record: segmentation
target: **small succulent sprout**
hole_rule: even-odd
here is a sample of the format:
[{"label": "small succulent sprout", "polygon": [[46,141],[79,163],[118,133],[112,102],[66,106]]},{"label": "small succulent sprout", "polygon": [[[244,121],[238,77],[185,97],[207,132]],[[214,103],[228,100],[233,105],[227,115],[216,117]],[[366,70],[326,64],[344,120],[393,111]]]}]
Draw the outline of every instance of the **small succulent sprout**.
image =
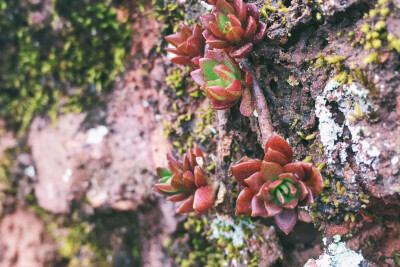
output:
[{"label": "small succulent sprout", "polygon": [[254,111],[254,107],[252,103],[250,89],[252,85],[253,79],[252,75],[248,72],[241,69],[238,63],[224,50],[207,50],[205,57],[199,60],[200,69],[191,72],[191,75],[195,82],[199,84],[202,90],[204,90],[211,101],[211,107],[216,110],[225,110],[230,108],[236,104],[241,98],[240,111],[245,116],[250,117]]},{"label": "small succulent sprout", "polygon": [[205,213],[214,203],[216,193],[219,186],[218,182],[210,180],[199,164],[199,162],[204,162],[204,157],[202,152],[196,145],[193,149],[189,149],[184,156],[182,162],[171,155],[167,153],[168,168],[157,168],[157,174],[159,178],[158,182],[154,186],[155,191],[163,195],[168,196],[167,200],[174,202],[183,202],[177,210],[177,213],[188,213],[194,211],[198,215]]},{"label": "small succulent sprout", "polygon": [[235,58],[241,58],[245,57],[251,52],[253,45],[262,41],[266,33],[267,25],[259,20],[259,12],[255,4],[249,3],[245,4],[242,0],[235,0],[228,2],[225,0],[208,0],[207,2],[216,6],[211,14],[205,14],[200,18],[205,29],[203,34],[206,39],[206,43],[212,47],[218,49],[223,49],[229,51],[231,56]]},{"label": "small succulent sprout", "polygon": [[181,29],[176,33],[169,35],[165,37],[166,41],[175,48],[170,47],[165,49],[169,52],[177,55],[170,60],[174,63],[181,65],[194,65],[198,67],[199,60],[204,54],[205,40],[202,34],[202,29],[199,24],[195,24],[192,30],[187,24],[181,23]]},{"label": "small succulent sprout", "polygon": [[292,230],[300,216],[297,207],[307,205],[314,202],[314,196],[319,195],[322,191],[324,187],[324,180],[317,168],[313,167],[311,163],[297,162],[292,162],[293,156],[293,152],[290,146],[283,138],[274,133],[271,138],[267,141],[265,149],[266,153],[263,161],[250,159],[246,157],[231,167],[232,174],[235,176],[239,183],[246,187],[239,194],[236,205],[236,214],[244,214],[253,216],[274,217],[279,228],[287,234]]}]

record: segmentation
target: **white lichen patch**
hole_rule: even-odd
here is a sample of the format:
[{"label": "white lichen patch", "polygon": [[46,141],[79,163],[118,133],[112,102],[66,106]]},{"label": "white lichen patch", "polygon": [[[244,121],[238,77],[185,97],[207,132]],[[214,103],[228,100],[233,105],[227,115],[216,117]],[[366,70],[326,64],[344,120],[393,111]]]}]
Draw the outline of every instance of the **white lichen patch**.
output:
[{"label": "white lichen patch", "polygon": [[348,249],[345,242],[339,242],[341,237],[337,234],[334,238],[334,242],[330,244],[323,254],[317,260],[311,259],[303,266],[306,267],[314,266],[323,267],[336,267],[340,266],[353,267],[358,267],[360,263],[364,260],[363,256],[355,251]]},{"label": "white lichen patch", "polygon": [[66,183],[68,183],[69,182],[71,177],[73,173],[71,169],[69,167],[65,172],[62,177],[62,180]]},{"label": "white lichen patch", "polygon": [[24,170],[24,174],[31,178],[33,178],[36,174],[36,172],[34,166],[31,165],[27,167]]},{"label": "white lichen patch", "polygon": [[391,160],[391,164],[394,165],[398,163],[399,161],[399,157],[397,156],[393,157]]},{"label": "white lichen patch", "polygon": [[[372,168],[377,163],[380,152],[376,146],[370,145],[374,135],[368,126],[360,126],[359,121],[364,120],[368,113],[377,108],[368,100],[369,91],[353,82],[350,86],[346,85],[341,86],[338,82],[332,80],[326,86],[323,92],[316,100],[316,115],[319,120],[319,126],[321,141],[324,146],[324,150],[328,159],[327,164],[335,164],[333,157],[334,152],[338,152],[340,162],[343,163],[347,161],[347,154],[346,149],[350,146],[355,153],[355,157],[358,164],[372,165]],[[336,108],[342,113],[345,118],[343,122],[335,122],[336,115],[332,110],[332,102]],[[338,141],[342,136],[344,141],[350,136],[343,136],[343,132],[346,125],[350,129],[352,143]]]},{"label": "white lichen patch", "polygon": [[208,12],[212,12],[211,11],[213,7],[213,5],[208,4],[204,1],[200,1],[200,3]]},{"label": "white lichen patch", "polygon": [[233,246],[238,247],[242,247],[245,243],[245,229],[250,230],[254,229],[253,225],[246,221],[240,220],[237,224],[233,221],[227,221],[216,218],[211,222],[211,232],[210,239],[214,239],[216,240],[220,239],[229,240]]},{"label": "white lichen patch", "polygon": [[108,129],[106,126],[101,125],[95,128],[92,128],[87,131],[87,138],[86,143],[89,144],[98,144],[102,142],[103,138],[107,135],[109,130]]}]

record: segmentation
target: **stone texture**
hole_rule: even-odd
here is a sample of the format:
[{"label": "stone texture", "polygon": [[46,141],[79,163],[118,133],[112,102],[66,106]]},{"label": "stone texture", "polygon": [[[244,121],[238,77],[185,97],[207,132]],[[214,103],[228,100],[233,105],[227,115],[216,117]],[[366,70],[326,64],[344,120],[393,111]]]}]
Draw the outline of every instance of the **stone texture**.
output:
[{"label": "stone texture", "polygon": [[15,213],[5,216],[0,222],[0,267],[22,267],[59,266],[60,258],[56,252],[56,248],[51,237],[46,231],[45,225],[34,213],[19,208]]}]

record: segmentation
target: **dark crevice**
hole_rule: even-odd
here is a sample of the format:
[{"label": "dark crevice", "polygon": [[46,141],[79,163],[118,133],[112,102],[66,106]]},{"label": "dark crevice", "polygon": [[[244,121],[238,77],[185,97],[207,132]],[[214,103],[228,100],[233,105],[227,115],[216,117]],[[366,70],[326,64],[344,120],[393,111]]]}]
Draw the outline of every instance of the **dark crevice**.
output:
[{"label": "dark crevice", "polygon": [[276,83],[274,79],[271,79],[269,84],[270,88],[275,95],[278,94],[278,90],[277,81]]}]

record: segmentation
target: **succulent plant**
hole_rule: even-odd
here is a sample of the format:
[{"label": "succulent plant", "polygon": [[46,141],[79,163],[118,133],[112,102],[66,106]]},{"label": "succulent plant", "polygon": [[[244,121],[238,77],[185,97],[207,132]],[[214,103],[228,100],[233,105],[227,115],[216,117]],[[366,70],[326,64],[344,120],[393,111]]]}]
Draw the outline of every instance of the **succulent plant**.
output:
[{"label": "succulent plant", "polygon": [[167,42],[174,46],[174,48],[166,48],[166,50],[177,55],[171,59],[172,63],[183,65],[194,65],[198,66],[198,62],[200,58],[204,55],[205,40],[202,34],[202,27],[198,24],[194,24],[193,30],[187,25],[181,22],[181,29],[176,33],[166,36],[165,38]]},{"label": "succulent plant", "polygon": [[211,107],[216,110],[225,110],[230,108],[234,105],[241,99],[240,111],[245,116],[250,117],[254,109],[251,99],[250,89],[252,85],[253,79],[252,75],[248,72],[241,69],[238,63],[224,50],[207,50],[205,58],[200,58],[199,63],[200,69],[191,72],[191,75],[195,82],[201,85],[201,89],[205,91],[208,97],[211,101]]},{"label": "succulent plant", "polygon": [[324,187],[324,181],[322,176],[318,170],[309,163],[301,162],[292,162],[293,156],[293,152],[290,146],[283,138],[274,133],[271,138],[267,141],[265,148],[265,156],[263,161],[256,159],[243,158],[230,169],[239,183],[245,187],[239,194],[236,205],[236,214],[245,214],[253,216],[274,217],[278,227],[287,234],[292,230],[298,219],[298,211],[297,206],[307,205],[314,202],[313,197],[321,193]]},{"label": "succulent plant", "polygon": [[177,202],[184,201],[177,210],[177,213],[186,213],[194,211],[199,215],[204,213],[213,205],[216,192],[219,186],[217,181],[211,181],[202,169],[201,165],[205,164],[204,157],[202,152],[196,145],[193,149],[189,149],[184,156],[182,161],[178,160],[170,154],[167,154],[168,168],[157,168],[157,174],[160,179],[154,187],[154,190],[160,194],[168,196],[167,201]]},{"label": "succulent plant", "polygon": [[267,25],[259,20],[259,12],[255,4],[249,3],[245,4],[242,0],[234,0],[229,3],[225,0],[207,0],[208,3],[215,5],[215,7],[212,13],[204,14],[201,18],[202,24],[205,29],[203,34],[206,39],[206,43],[212,47],[218,49],[223,49],[229,51],[231,56],[237,58],[245,57],[251,52],[253,45],[259,43],[264,37],[266,33]]}]

